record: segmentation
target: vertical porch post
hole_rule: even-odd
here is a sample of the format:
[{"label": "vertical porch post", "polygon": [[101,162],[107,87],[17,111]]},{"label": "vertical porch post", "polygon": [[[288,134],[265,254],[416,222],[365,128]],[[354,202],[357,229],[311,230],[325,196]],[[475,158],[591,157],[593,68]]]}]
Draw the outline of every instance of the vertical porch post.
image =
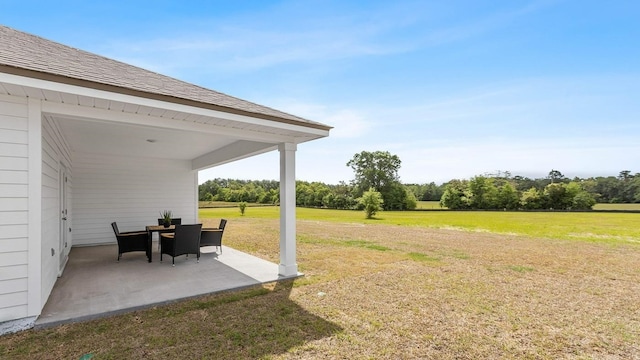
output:
[{"label": "vertical porch post", "polygon": [[290,143],[283,143],[279,145],[280,161],[280,253],[279,276],[295,276],[298,272],[296,260],[296,201],[295,160],[296,144]]}]

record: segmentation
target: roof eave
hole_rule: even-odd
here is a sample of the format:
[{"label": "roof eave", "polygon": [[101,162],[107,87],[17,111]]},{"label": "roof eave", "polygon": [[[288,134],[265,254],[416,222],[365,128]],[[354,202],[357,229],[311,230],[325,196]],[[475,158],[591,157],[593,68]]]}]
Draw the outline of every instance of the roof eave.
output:
[{"label": "roof eave", "polygon": [[12,66],[4,64],[0,64],[0,72],[20,76],[55,82],[98,90],[111,92],[134,96],[171,103],[224,112],[287,124],[326,131],[330,130],[334,127],[315,122],[297,121],[280,117],[237,109],[178,97],[160,94],[107,84],[55,74],[28,69]]}]

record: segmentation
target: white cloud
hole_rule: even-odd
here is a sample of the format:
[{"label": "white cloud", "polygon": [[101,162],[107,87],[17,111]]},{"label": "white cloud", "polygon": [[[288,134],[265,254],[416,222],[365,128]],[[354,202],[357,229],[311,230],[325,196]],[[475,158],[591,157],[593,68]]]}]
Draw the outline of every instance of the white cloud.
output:
[{"label": "white cloud", "polygon": [[448,17],[452,10],[445,7],[419,2],[410,2],[373,4],[365,8],[354,9],[344,12],[338,5],[330,12],[289,4],[274,7],[261,13],[252,13],[229,18],[219,18],[214,15],[181,27],[173,26],[159,27],[150,33],[156,34],[157,38],[136,40],[134,35],[128,34],[126,38],[108,40],[101,52],[113,57],[146,65],[151,69],[174,72],[178,69],[194,68],[194,63],[214,64],[219,71],[246,72],[294,63],[307,63],[323,64],[329,61],[362,57],[404,53],[427,47],[431,47],[466,40],[506,26],[511,22],[537,8],[528,4],[523,8],[481,15],[453,25],[442,24],[438,15],[442,13]]},{"label": "white cloud", "polygon": [[[596,137],[556,139],[519,139],[515,142],[505,139],[487,139],[462,143],[440,144],[429,146],[414,147],[409,144],[404,150],[396,152],[403,162],[400,174],[404,182],[428,182],[433,181],[440,183],[455,178],[461,179],[499,170],[509,171],[514,175],[541,177],[546,175],[551,169],[559,170],[568,177],[581,176],[594,176],[615,175],[620,171],[640,162],[640,146],[629,137],[625,139],[604,139]],[[629,169],[633,171],[640,171],[640,169]],[[593,164],[599,164],[596,169]]]},{"label": "white cloud", "polygon": [[370,118],[360,110],[351,108],[336,108],[319,104],[301,102],[295,99],[290,98],[282,99],[265,99],[260,100],[260,103],[265,104],[286,112],[308,119],[326,124],[333,127],[330,133],[331,138],[359,138],[364,137],[374,130],[376,126],[375,120]]},{"label": "white cloud", "polygon": [[335,127],[332,131],[332,136],[340,138],[351,138],[364,137],[372,129],[373,124],[367,121],[363,116],[352,110],[341,110],[326,117],[326,123]]}]

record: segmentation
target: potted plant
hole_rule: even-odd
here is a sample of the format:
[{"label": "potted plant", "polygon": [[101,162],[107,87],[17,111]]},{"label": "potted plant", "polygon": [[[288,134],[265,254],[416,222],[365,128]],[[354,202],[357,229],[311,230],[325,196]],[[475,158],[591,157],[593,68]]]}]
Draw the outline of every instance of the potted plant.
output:
[{"label": "potted plant", "polygon": [[161,217],[163,220],[163,225],[166,229],[167,228],[171,225],[172,216],[172,212],[169,210],[164,210],[164,211],[160,213]]}]

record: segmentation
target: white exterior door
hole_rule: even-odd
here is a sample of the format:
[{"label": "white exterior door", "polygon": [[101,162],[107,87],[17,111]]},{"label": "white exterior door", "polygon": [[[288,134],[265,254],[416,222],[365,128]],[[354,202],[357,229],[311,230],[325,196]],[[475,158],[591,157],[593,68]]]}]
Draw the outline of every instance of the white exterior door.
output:
[{"label": "white exterior door", "polygon": [[69,227],[68,198],[69,195],[68,186],[67,168],[61,163],[60,166],[60,178],[59,182],[60,192],[60,214],[60,233],[59,240],[60,238],[59,249],[59,275],[61,275],[68,258],[68,241],[70,228]]}]

